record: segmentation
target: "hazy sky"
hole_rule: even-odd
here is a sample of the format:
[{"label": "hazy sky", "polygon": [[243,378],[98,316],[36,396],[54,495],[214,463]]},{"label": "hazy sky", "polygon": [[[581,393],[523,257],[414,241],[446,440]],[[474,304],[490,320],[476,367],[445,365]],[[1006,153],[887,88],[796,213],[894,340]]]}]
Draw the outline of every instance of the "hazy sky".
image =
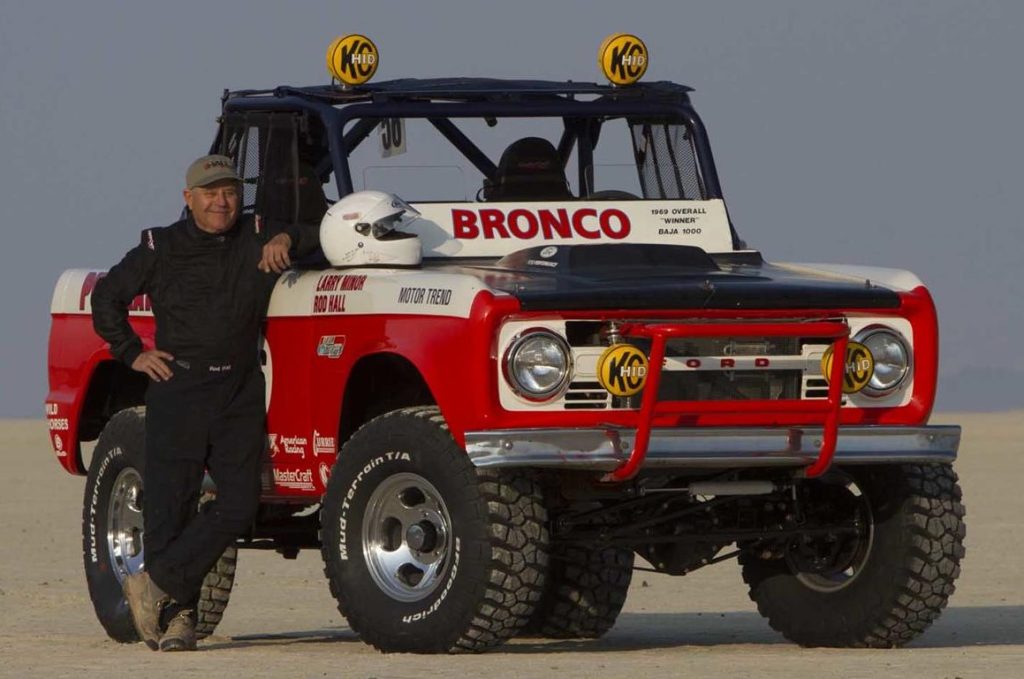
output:
[{"label": "hazy sky", "polygon": [[534,2],[251,2],[0,2],[0,222],[4,241],[0,283],[3,340],[0,364],[0,416],[42,416],[47,383],[46,356],[50,297],[57,278],[64,268],[109,267],[134,243],[141,228],[173,222],[180,210],[184,167],[210,146],[222,89],[325,83],[324,50],[334,35],[359,31],[372,37],[383,52],[377,79],[465,75],[597,81],[596,50],[604,35],[624,29],[644,37],[653,55],[647,79],[670,79],[696,87],[693,100],[708,127],[730,213],[741,235],[770,260],[867,264],[911,269],[929,285],[938,303],[942,336],[940,406],[986,408],[1024,405],[1024,334],[1021,213],[1024,188],[1024,86],[1024,3],[1009,1],[829,2],[818,0],[775,2]]}]

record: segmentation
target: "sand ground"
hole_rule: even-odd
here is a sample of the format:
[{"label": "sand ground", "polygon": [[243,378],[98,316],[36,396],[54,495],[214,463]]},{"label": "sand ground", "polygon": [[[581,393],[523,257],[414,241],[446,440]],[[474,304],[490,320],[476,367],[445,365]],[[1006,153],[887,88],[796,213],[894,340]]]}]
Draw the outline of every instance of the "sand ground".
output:
[{"label": "sand ground", "polygon": [[80,523],[84,479],[66,474],[52,457],[42,420],[0,421],[0,677],[181,676],[284,677],[423,677],[427,676],[604,677],[676,676],[697,677],[870,677],[965,678],[1024,677],[1024,595],[1019,587],[1024,563],[1024,412],[996,414],[941,414],[932,421],[963,424],[965,431],[958,467],[967,506],[967,555],[956,594],[938,624],[908,648],[880,651],[802,649],[783,640],[757,615],[732,561],[680,578],[637,572],[626,606],[615,628],[603,640],[580,642],[517,640],[493,652],[472,656],[382,655],[360,642],[337,612],[322,575],[319,554],[306,551],[290,562],[272,553],[242,551],[232,601],[216,634],[191,655],[150,653],[142,644],[122,645],[109,640],[94,617],[82,571]]}]

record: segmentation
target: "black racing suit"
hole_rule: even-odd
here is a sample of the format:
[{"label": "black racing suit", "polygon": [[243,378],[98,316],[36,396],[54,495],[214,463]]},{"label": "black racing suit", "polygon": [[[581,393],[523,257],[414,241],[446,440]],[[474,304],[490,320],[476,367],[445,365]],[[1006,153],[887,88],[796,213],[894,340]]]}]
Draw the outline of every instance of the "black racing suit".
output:
[{"label": "black racing suit", "polygon": [[[204,577],[226,548],[250,528],[258,507],[261,463],[265,446],[265,386],[257,355],[262,321],[278,275],[258,270],[264,243],[283,230],[292,238],[292,256],[302,257],[319,247],[319,234],[316,226],[259,227],[259,220],[245,214],[225,235],[213,235],[198,229],[191,217],[166,227],[144,230],[139,244],[96,285],[91,300],[94,327],[117,359],[130,366],[143,349],[141,341],[128,323],[128,307],[138,294],[148,294],[156,321],[156,348],[174,355],[169,364],[174,376],[163,382],[150,381],[146,395],[147,407],[144,470],[145,566],[154,582],[175,600],[174,611],[195,607]],[[216,499],[196,511],[204,470],[208,470],[217,488]]]}]

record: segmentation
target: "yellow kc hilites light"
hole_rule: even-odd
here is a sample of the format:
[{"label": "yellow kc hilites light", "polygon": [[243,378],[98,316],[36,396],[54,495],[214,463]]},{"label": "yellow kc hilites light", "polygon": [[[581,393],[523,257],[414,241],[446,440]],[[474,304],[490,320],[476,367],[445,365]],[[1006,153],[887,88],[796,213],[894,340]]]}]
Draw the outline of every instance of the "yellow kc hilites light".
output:
[{"label": "yellow kc hilites light", "polygon": [[646,355],[638,348],[628,344],[621,343],[610,346],[603,352],[598,361],[597,372],[598,381],[604,389],[613,395],[623,397],[635,395],[643,389],[649,370],[649,365]]},{"label": "yellow kc hilites light", "polygon": [[649,61],[649,53],[646,46],[642,40],[636,36],[625,33],[617,33],[609,36],[601,43],[598,56],[598,62],[604,76],[614,85],[620,86],[633,84],[640,80],[646,72]]},{"label": "yellow kc hilites light", "polygon": [[346,87],[364,84],[370,80],[376,72],[379,62],[379,53],[375,44],[368,38],[359,34],[351,34],[338,37],[333,41],[327,49],[326,60],[327,69],[333,78]]},{"label": "yellow kc hilites light", "polygon": [[[870,381],[874,372],[874,359],[869,349],[863,344],[853,341],[849,341],[847,346],[844,375],[842,389],[843,393],[850,394],[860,392]],[[830,378],[833,356],[833,350],[830,346],[825,352],[821,361],[821,371],[826,380]]]}]

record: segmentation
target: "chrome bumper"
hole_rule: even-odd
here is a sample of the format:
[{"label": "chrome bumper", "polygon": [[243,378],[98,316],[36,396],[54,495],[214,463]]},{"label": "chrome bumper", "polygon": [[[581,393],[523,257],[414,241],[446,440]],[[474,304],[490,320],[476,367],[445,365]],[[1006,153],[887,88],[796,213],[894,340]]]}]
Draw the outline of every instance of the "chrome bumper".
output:
[{"label": "chrome bumper", "polygon": [[[822,427],[773,427],[754,428],[653,429],[643,468],[736,468],[802,466],[814,462],[821,446]],[[609,471],[625,462],[633,445],[635,429],[582,428],[578,429],[534,429],[471,431],[466,433],[466,449],[474,465],[481,467],[541,467]],[[952,463],[956,458],[961,436],[960,426],[941,425],[916,427],[884,426],[840,426],[833,465],[888,463]]]}]

